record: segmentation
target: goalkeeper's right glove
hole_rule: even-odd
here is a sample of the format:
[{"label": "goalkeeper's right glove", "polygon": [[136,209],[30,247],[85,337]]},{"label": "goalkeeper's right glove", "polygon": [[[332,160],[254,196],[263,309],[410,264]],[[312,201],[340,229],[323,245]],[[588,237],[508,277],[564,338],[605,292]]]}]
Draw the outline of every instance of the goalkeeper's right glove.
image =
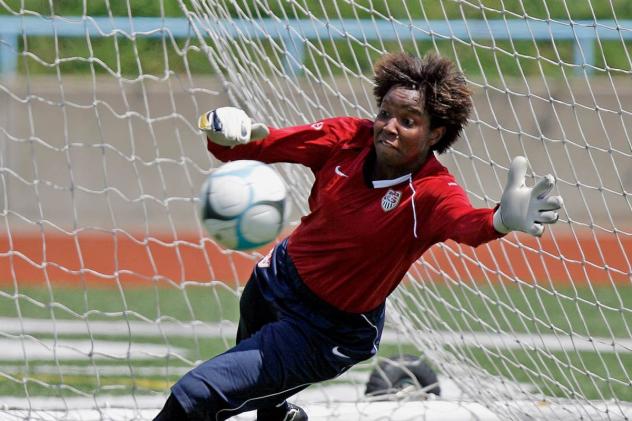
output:
[{"label": "goalkeeper's right glove", "polygon": [[257,123],[253,123],[249,116],[243,110],[233,107],[222,107],[203,114],[198,118],[198,128],[205,132],[208,138],[214,143],[224,146],[232,147],[252,141],[262,139],[268,136],[269,132],[268,128],[263,124]]}]

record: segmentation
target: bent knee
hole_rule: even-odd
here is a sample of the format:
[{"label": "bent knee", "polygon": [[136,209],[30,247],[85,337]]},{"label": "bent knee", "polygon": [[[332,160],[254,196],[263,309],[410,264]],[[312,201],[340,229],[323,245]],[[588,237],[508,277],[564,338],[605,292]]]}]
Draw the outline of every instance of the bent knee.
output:
[{"label": "bent knee", "polygon": [[227,405],[221,394],[215,390],[213,386],[208,383],[195,374],[195,370],[188,373],[179,380],[172,388],[172,394],[176,397],[187,416],[187,420],[210,420],[215,421],[220,419],[216,415],[221,409],[226,407]]}]

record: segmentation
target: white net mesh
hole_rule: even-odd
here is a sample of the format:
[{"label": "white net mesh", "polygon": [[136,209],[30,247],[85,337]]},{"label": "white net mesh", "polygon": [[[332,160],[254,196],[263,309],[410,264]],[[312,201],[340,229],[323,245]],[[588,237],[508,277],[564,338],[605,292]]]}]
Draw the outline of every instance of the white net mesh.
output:
[{"label": "white net mesh", "polygon": [[[224,251],[205,236],[194,207],[201,181],[219,162],[209,155],[192,123],[202,111],[229,104],[245,108],[255,119],[279,127],[340,115],[374,117],[370,66],[383,52],[404,50],[420,55],[432,49],[455,60],[475,89],[475,109],[463,139],[441,158],[468,192],[475,206],[494,207],[500,196],[511,157],[520,154],[529,158],[531,181],[551,171],[565,203],[560,221],[539,240],[515,233],[476,250],[450,242],[434,247],[415,264],[389,303],[388,325],[379,358],[400,354],[420,355],[438,371],[444,401],[477,402],[502,419],[543,418],[594,419],[630,417],[632,351],[631,250],[632,131],[631,68],[632,11],[623,3],[599,1],[563,2],[480,1],[420,2],[400,1],[236,0],[64,5],[42,2],[0,1],[0,196],[2,225],[0,236],[0,400],[17,419],[47,408],[60,419],[79,407],[97,408],[97,420],[109,406],[138,410],[160,406],[170,385],[194,365],[233,345],[239,291],[259,255]],[[374,360],[325,385],[308,389],[299,400],[363,419],[380,414],[362,394]],[[313,177],[300,166],[278,166],[291,189],[298,213],[304,213]],[[409,393],[384,415],[396,420],[396,410],[412,405]],[[340,401],[354,402],[347,414]]]}]

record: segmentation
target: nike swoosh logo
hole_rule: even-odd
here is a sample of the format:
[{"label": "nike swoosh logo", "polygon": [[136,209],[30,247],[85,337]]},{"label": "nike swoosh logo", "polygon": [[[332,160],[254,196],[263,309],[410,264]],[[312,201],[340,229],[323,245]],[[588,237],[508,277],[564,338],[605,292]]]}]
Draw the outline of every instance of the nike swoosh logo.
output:
[{"label": "nike swoosh logo", "polygon": [[337,356],[343,358],[348,359],[352,358],[344,354],[339,351],[339,347],[337,346],[336,346],[332,348],[332,353]]},{"label": "nike swoosh logo", "polygon": [[344,177],[348,177],[349,176],[344,173],[343,173],[340,166],[339,165],[335,167],[335,173],[340,176]]}]

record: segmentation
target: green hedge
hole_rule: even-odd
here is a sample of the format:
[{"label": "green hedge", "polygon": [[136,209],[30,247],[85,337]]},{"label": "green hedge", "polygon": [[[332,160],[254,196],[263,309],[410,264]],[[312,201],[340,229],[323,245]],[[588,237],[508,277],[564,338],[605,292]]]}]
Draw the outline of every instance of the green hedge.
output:
[{"label": "green hedge", "polygon": [[[280,16],[285,13],[291,16],[305,17],[305,10],[317,17],[353,17],[365,18],[377,15],[393,16],[395,18],[406,18],[411,15],[414,19],[452,19],[471,18],[478,19],[518,18],[526,15],[537,19],[611,19],[616,16],[619,20],[632,17],[632,1],[580,0],[518,0],[438,1],[432,2],[397,0],[365,0],[333,1],[305,0],[281,1],[237,0],[236,2],[242,10],[265,15],[269,13]],[[24,9],[47,15],[81,15],[85,13],[92,16],[127,15],[131,12],[132,16],[182,16],[180,1],[172,0],[90,0],[85,2],[74,0],[4,0],[5,7],[0,7],[0,14],[17,13],[23,3]],[[226,0],[215,0],[220,4],[233,16],[238,16],[237,6]],[[190,9],[190,1],[182,1]],[[271,9],[264,8],[262,4]]]},{"label": "green hedge", "polygon": [[[402,0],[375,0],[335,1],[305,0],[264,2],[251,0],[240,0],[241,13],[233,4],[224,6],[231,16],[242,17],[246,14],[265,17],[273,15],[305,19],[312,15],[319,18],[383,19],[385,15],[406,20],[410,16],[416,19],[516,19],[522,16],[541,19],[624,19],[632,17],[632,1],[609,2],[602,0],[536,0],[525,2],[518,0],[488,0],[480,2],[409,2]],[[404,50],[414,52],[438,48],[442,54],[458,58],[462,67],[469,76],[487,78],[533,76],[543,74],[553,77],[562,76],[562,67],[557,63],[573,63],[573,47],[570,41],[549,42],[517,41],[480,41],[473,46],[451,41],[421,42],[404,41],[401,45],[394,42],[382,43],[376,40],[365,46],[356,42],[323,40],[322,44],[316,43],[317,50],[307,49],[304,63],[308,71],[341,74],[345,72],[369,74],[373,62],[382,50]],[[48,37],[30,37],[19,39],[19,51],[30,53],[19,58],[18,73],[41,74],[53,74],[58,70],[52,64],[57,59],[64,59],[59,66],[63,74],[91,72],[91,66],[96,73],[116,73],[131,77],[141,74],[163,75],[168,71],[179,73],[213,73],[206,56],[199,50],[197,38],[171,39],[165,35],[163,39],[149,39],[140,37],[133,41],[124,37],[59,38],[56,44]],[[128,16],[183,16],[179,2],[171,0],[139,0],[121,1],[91,0],[85,3],[74,0],[6,0],[0,7],[0,14],[19,13],[21,5],[27,10],[48,16],[53,15]],[[623,44],[619,41],[605,41],[595,47],[595,65],[600,68],[610,67],[614,72],[630,72],[630,43]],[[250,47],[253,57],[260,57],[262,51],[269,54],[274,65],[278,65],[281,59],[275,55],[269,41],[257,40],[254,47]],[[270,73],[268,64],[263,62],[262,71]],[[270,10],[263,10],[261,3],[270,5]],[[574,72],[567,67],[563,70],[570,76]],[[329,57],[318,54],[321,48]],[[346,69],[339,65],[345,63]]]}]

